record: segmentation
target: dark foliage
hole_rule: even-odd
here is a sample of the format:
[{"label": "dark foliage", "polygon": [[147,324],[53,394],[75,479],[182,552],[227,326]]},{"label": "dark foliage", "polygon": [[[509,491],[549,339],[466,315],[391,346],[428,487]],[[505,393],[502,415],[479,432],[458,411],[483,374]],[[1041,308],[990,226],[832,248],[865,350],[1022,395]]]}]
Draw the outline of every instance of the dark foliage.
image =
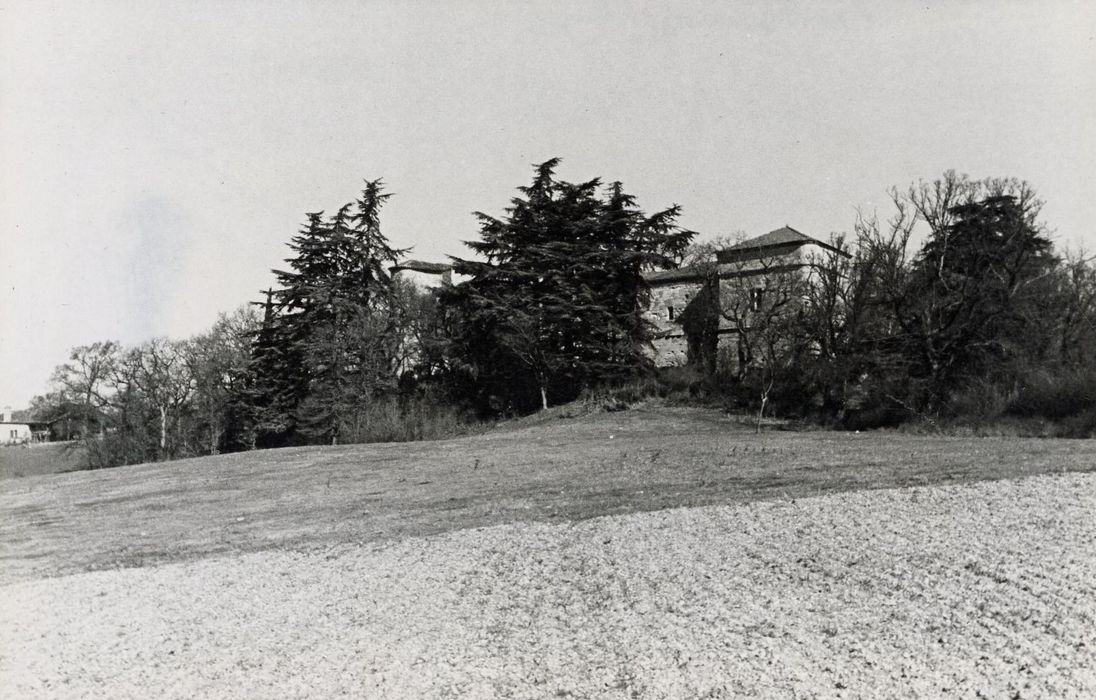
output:
[{"label": "dark foliage", "polygon": [[938,408],[946,402],[950,391],[976,377],[986,376],[1008,366],[1023,352],[1029,331],[1027,306],[1041,304],[1040,299],[1027,292],[1039,289],[1035,283],[1053,269],[1056,262],[1051,253],[1051,242],[1039,232],[1032,208],[1025,209],[1014,195],[999,195],[955,205],[948,210],[950,222],[934,231],[914,263],[897,320],[907,334],[911,374],[923,383],[925,408]]},{"label": "dark foliage", "polygon": [[336,443],[358,407],[396,387],[400,329],[396,327],[392,283],[386,268],[396,263],[403,252],[392,248],[380,230],[379,213],[388,195],[379,180],[368,182],[360,198],[325,221],[321,212],[309,214],[306,226],[288,245],[295,255],[287,260],[290,270],[274,270],[280,287],[267,295],[263,325],[256,337],[249,372],[239,402],[250,419],[248,429],[253,445],[263,446],[316,441]]},{"label": "dark foliage", "polygon": [[[554,158],[542,164],[499,219],[478,212],[481,239],[468,243],[478,260],[455,260],[454,270],[468,280],[434,293],[388,277],[403,251],[393,249],[380,231],[379,212],[388,197],[379,181],[368,182],[360,198],[329,217],[315,212],[289,244],[293,255],[262,303],[221,317],[209,331],[183,342],[158,337],[130,349],[109,341],[76,348],[54,374],[51,392],[33,401],[33,418],[50,424],[54,437],[80,441],[92,468],[289,444],[429,439],[466,432],[474,416],[522,413],[578,398],[606,410],[622,410],[645,398],[715,405],[756,413],[758,429],[767,410],[780,416],[857,429],[914,423],[936,429],[1084,437],[1096,436],[1096,264],[1086,255],[1056,252],[1038,219],[1041,203],[1027,184],[1013,179],[973,181],[953,173],[891,193],[895,214],[885,222],[859,215],[853,237],[833,236],[824,252],[804,259],[744,260],[740,276],[716,268],[681,318],[700,338],[689,347],[691,366],[652,371],[645,271],[674,266],[694,234],[677,227],[678,206],[647,217],[618,183],[560,181]],[[909,240],[917,227],[927,228],[925,246],[913,252]],[[738,341],[730,351],[718,341],[730,329]]]},{"label": "dark foliage", "polygon": [[679,212],[677,205],[647,217],[617,182],[603,189],[598,179],[576,184],[555,179],[556,158],[537,166],[532,184],[521,188],[502,219],[478,213],[482,239],[466,244],[484,260],[455,260],[454,271],[472,278],[443,294],[442,301],[451,334],[449,346],[450,366],[475,388],[477,402],[482,409],[524,411],[575,398],[584,387],[622,379],[650,368],[646,352],[650,331],[643,315],[648,292],[642,273],[646,270],[671,266],[694,234],[675,225]]}]

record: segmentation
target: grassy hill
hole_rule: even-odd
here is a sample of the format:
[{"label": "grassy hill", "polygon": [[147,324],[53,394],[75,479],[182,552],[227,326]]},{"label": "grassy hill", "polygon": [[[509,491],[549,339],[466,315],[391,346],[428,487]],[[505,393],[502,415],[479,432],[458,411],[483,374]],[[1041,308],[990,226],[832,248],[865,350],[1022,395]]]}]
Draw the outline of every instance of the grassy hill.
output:
[{"label": "grassy hill", "polygon": [[543,418],[523,421],[473,437],[433,442],[282,449],[96,471],[34,476],[0,482],[0,540],[6,544],[0,583],[85,571],[137,566],[223,554],[380,541],[518,521],[563,522],[613,514],[767,499],[793,499],[841,491],[1000,479],[1047,473],[1096,470],[1096,442],[1005,438],[924,437],[898,434],[770,431],[757,434],[733,417],[702,409],[652,408],[574,418]]}]

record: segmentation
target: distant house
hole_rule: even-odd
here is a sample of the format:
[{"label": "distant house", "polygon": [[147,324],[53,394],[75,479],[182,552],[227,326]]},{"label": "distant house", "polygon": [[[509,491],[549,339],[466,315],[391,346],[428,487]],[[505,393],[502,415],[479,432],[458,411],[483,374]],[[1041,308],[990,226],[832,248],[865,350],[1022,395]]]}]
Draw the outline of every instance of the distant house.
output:
[{"label": "distant house", "polygon": [[19,445],[47,441],[49,436],[49,425],[42,423],[17,421],[13,419],[11,407],[5,407],[0,414],[0,445]]},{"label": "distant house", "polygon": [[[722,299],[732,281],[736,290],[744,290],[751,295],[751,303],[760,303],[765,293],[766,279],[778,273],[809,268],[812,256],[830,253],[846,254],[831,245],[786,226],[716,252],[715,262],[671,270],[646,273],[645,278],[652,290],[646,316],[656,329],[653,343],[655,364],[660,367],[690,364],[713,367],[718,356],[734,356],[737,330],[722,314]],[[741,284],[748,280],[756,280],[756,284]]]}]

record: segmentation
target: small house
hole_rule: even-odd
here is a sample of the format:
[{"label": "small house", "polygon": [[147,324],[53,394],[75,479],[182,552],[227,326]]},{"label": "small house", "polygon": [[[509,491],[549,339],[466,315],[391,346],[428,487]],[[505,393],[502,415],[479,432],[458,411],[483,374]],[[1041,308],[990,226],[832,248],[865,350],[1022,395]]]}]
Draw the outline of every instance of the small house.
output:
[{"label": "small house", "polygon": [[0,445],[21,445],[48,440],[49,428],[47,424],[17,420],[13,419],[11,408],[6,406],[0,414]]}]

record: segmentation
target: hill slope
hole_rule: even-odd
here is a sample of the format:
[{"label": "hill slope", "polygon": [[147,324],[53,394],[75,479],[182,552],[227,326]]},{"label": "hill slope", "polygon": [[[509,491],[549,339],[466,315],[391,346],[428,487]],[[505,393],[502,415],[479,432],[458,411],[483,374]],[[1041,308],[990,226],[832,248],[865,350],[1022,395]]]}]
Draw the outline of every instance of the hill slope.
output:
[{"label": "hill slope", "polygon": [[659,408],[544,422],[467,438],[435,442],[274,450],[97,471],[32,477],[0,482],[0,540],[4,545],[0,583],[86,571],[164,563],[214,555],[380,541],[520,521],[560,522],[613,514],[777,498],[792,499],[839,491],[1008,478],[1051,472],[1096,470],[1096,441],[935,438],[881,433],[765,432],[757,436],[733,419],[710,410]]},{"label": "hill slope", "polygon": [[355,697],[1090,697],[1096,694],[1096,445],[1090,442],[938,439],[880,434],[751,433],[715,412],[662,409],[531,424],[478,437],[434,443],[287,450],[6,481],[0,499],[5,584],[0,585],[0,687],[20,698]]}]

